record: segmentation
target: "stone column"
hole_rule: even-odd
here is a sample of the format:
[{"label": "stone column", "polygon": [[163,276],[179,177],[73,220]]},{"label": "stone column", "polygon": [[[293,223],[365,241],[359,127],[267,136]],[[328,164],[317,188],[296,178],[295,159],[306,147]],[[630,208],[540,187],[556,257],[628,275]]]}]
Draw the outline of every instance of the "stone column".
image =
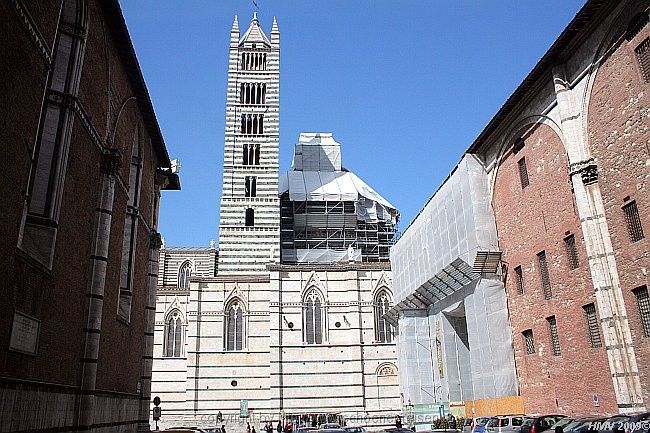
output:
[{"label": "stone column", "polygon": [[552,69],[561,125],[570,165],[570,180],[573,186],[577,211],[579,216],[584,237],[590,271],[595,292],[596,306],[598,311],[619,412],[633,412],[645,410],[638,368],[615,258],[598,181],[598,167],[587,145],[584,125],[587,120],[582,111],[582,95],[589,76],[578,83],[569,83],[565,75],[564,66],[559,66]]},{"label": "stone column", "polygon": [[80,431],[90,431],[94,421],[95,401],[95,392],[100,342],[104,292],[108,258],[113,206],[116,178],[121,162],[121,155],[118,149],[108,149],[103,152],[101,164],[101,190],[100,201],[96,210],[97,221],[93,253],[90,257],[92,264],[91,282],[86,294],[87,308],[86,325],[83,330],[84,336],[84,354],[80,361],[82,366],[77,423]]},{"label": "stone column", "polygon": [[144,340],[144,345],[141,366],[141,388],[138,432],[150,432],[149,418],[151,394],[152,365],[153,359],[154,332],[156,304],[156,293],[158,274],[158,264],[162,242],[162,238],[158,232],[153,231],[150,235],[148,270],[148,281],[146,302]]}]

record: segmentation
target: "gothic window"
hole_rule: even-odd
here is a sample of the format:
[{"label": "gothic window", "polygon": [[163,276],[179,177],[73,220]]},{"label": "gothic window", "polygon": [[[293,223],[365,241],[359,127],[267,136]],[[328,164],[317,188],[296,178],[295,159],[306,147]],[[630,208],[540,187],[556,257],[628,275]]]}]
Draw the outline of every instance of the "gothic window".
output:
[{"label": "gothic window", "polygon": [[86,9],[84,2],[80,0],[65,0],[61,9],[54,44],[53,62],[48,74],[47,88],[40,115],[41,123],[36,134],[36,140],[31,159],[28,188],[29,192],[23,233],[19,242],[22,248],[41,263],[49,267],[53,255],[56,236],[57,224],[63,190],[74,117],[71,105],[61,104],[62,100],[74,100],[78,93],[85,47]]},{"label": "gothic window", "polygon": [[243,318],[244,312],[242,304],[238,298],[229,303],[225,311],[225,320],[226,324],[225,328],[226,332],[225,339],[225,350],[230,351],[242,350],[244,346],[244,322]]},{"label": "gothic window", "polygon": [[254,176],[246,176],[245,179],[245,197],[256,197],[256,177]]},{"label": "gothic window", "polygon": [[389,311],[391,304],[390,297],[386,289],[381,289],[375,297],[374,304],[375,341],[381,343],[390,343],[393,339],[394,331],[392,325],[382,316]]},{"label": "gothic window", "polygon": [[180,312],[176,308],[168,314],[168,318],[165,322],[164,343],[164,356],[169,357],[179,357],[183,355],[183,321]]},{"label": "gothic window", "polygon": [[245,226],[250,227],[254,226],[254,209],[250,208],[247,208],[245,214]]},{"label": "gothic window", "polygon": [[303,301],[303,326],[304,332],[303,339],[306,344],[322,344],[323,340],[323,327],[324,329],[322,302],[318,293],[314,288],[308,292]]},{"label": "gothic window", "polygon": [[186,261],[179,267],[178,278],[178,288],[189,288],[190,282],[189,280],[192,272],[192,265],[190,261]]},{"label": "gothic window", "polygon": [[141,127],[139,125],[136,129],[135,140],[132,147],[132,151],[129,174],[129,184],[128,197],[123,234],[121,266],[120,289],[118,308],[118,315],[127,321],[130,320],[131,304],[133,289],[133,279],[137,232],[137,226],[139,211],[139,199],[140,193],[143,162],[142,151],[142,134]]}]

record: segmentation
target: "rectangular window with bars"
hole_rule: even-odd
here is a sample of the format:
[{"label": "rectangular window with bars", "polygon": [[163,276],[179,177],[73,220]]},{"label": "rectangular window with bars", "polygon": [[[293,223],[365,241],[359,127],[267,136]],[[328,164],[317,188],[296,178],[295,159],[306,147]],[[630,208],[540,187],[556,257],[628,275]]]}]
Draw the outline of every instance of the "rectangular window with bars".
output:
[{"label": "rectangular window with bars", "polygon": [[645,82],[650,82],[650,38],[647,38],[638,45],[635,49],[635,53]]},{"label": "rectangular window with bars", "polygon": [[525,158],[526,157],[522,157],[518,162],[518,167],[520,180],[522,189],[526,187],[530,184],[527,169]]},{"label": "rectangular window with bars", "polygon": [[514,270],[515,270],[515,274],[517,293],[521,296],[524,292],[524,286],[523,271],[521,266],[517,266]]},{"label": "rectangular window with bars", "polygon": [[528,354],[534,354],[535,352],[535,348],[533,334],[532,329],[529,329],[522,332],[527,355]]},{"label": "rectangular window with bars", "polygon": [[632,242],[636,242],[644,238],[644,234],[643,229],[640,218],[636,201],[632,201],[624,204],[622,208],[624,212],[628,231],[630,238]]},{"label": "rectangular window with bars", "polygon": [[574,234],[570,234],[564,238],[564,241],[568,259],[569,267],[571,270],[579,268],[579,261],[576,243]]},{"label": "rectangular window with bars", "polygon": [[544,297],[544,299],[550,299],[552,295],[550,279],[545,251],[542,251],[537,254],[540,276],[542,282],[542,286]]},{"label": "rectangular window with bars", "polygon": [[549,327],[549,332],[552,346],[553,356],[557,356],[561,355],[560,345],[557,324],[555,316],[551,316],[546,319]]},{"label": "rectangular window with bars", "polygon": [[635,295],[645,337],[650,337],[650,298],[648,293],[647,286],[642,286],[632,290]]},{"label": "rectangular window with bars", "polygon": [[590,342],[592,348],[598,348],[602,347],[602,343],[600,333],[600,329],[597,318],[596,314],[595,305],[592,303],[587,305],[583,306],[584,311],[588,329],[588,333]]}]

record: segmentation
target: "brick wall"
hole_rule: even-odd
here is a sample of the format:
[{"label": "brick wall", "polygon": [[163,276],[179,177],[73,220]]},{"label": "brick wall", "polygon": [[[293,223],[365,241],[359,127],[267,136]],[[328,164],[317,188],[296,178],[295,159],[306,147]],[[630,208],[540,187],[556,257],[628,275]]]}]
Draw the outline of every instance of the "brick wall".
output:
[{"label": "brick wall", "polygon": [[[497,169],[493,203],[500,245],[503,252],[503,260],[508,264],[507,292],[520,388],[527,413],[556,413],[579,414],[616,412],[616,403],[604,347],[592,349],[588,338],[586,322],[582,306],[595,302],[579,221],[574,205],[568,171],[568,161],[561,140],[551,127],[539,124],[526,136],[524,147],[515,154],[510,146]],[[545,250],[552,294],[550,299],[544,299],[537,254]],[[564,239],[567,234],[574,234],[578,252],[579,265],[577,269],[570,270]],[[559,335],[560,355],[554,357],[547,318],[555,315]],[[522,189],[517,161],[525,157],[530,184]],[[532,328],[536,353],[527,355],[522,332]],[[524,294],[518,294],[515,272],[516,266],[521,266],[524,280]],[[600,407],[593,408],[592,394],[600,395]]]},{"label": "brick wall", "polygon": [[[154,226],[153,215],[156,169],[169,161],[159,161],[144,124],[142,106],[132,95],[136,95],[134,72],[124,63],[130,54],[123,40],[116,39],[116,19],[106,13],[118,3],[87,0],[88,27],[78,99],[100,141],[95,141],[79,117],[75,114],[66,167],[53,261],[50,270],[17,248],[30,172],[29,155],[37,139],[39,118],[47,83],[47,52],[51,56],[62,1],[22,1],[17,3],[7,2],[0,3],[0,20],[7,24],[0,48],[9,57],[0,66],[0,73],[5,81],[3,99],[12,105],[3,118],[0,138],[3,143],[12,143],[3,155],[6,166],[2,171],[0,186],[3,208],[0,218],[0,263],[4,264],[0,277],[0,296],[3,300],[0,319],[0,429],[36,431],[40,428],[65,428],[73,425],[78,418],[80,377],[88,310],[86,294],[93,278],[92,258],[102,180],[100,168],[103,147],[111,145],[120,149],[123,155],[114,200],[102,319],[96,388],[95,422],[105,423],[109,431],[112,424],[120,431],[135,431],[140,397],[137,387],[142,375],[142,357],[144,348],[145,304],[148,286],[149,232]],[[131,319],[129,324],[117,319],[123,232],[128,194],[129,167],[135,134],[138,124],[142,125],[144,163],[142,172]],[[36,356],[8,351],[14,309],[40,319],[39,341]],[[43,55],[20,12],[20,6],[30,16],[32,29],[42,35]],[[45,410],[34,415],[34,406]],[[124,406],[129,410],[112,410]]]}]

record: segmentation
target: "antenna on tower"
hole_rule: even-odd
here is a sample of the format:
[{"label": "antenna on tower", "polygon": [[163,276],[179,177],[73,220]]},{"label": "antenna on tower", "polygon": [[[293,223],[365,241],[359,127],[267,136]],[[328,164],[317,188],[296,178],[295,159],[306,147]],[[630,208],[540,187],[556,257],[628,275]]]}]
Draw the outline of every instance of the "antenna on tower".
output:
[{"label": "antenna on tower", "polygon": [[255,0],[251,0],[254,6],[255,10],[255,12],[259,12],[259,7],[256,1]]}]

